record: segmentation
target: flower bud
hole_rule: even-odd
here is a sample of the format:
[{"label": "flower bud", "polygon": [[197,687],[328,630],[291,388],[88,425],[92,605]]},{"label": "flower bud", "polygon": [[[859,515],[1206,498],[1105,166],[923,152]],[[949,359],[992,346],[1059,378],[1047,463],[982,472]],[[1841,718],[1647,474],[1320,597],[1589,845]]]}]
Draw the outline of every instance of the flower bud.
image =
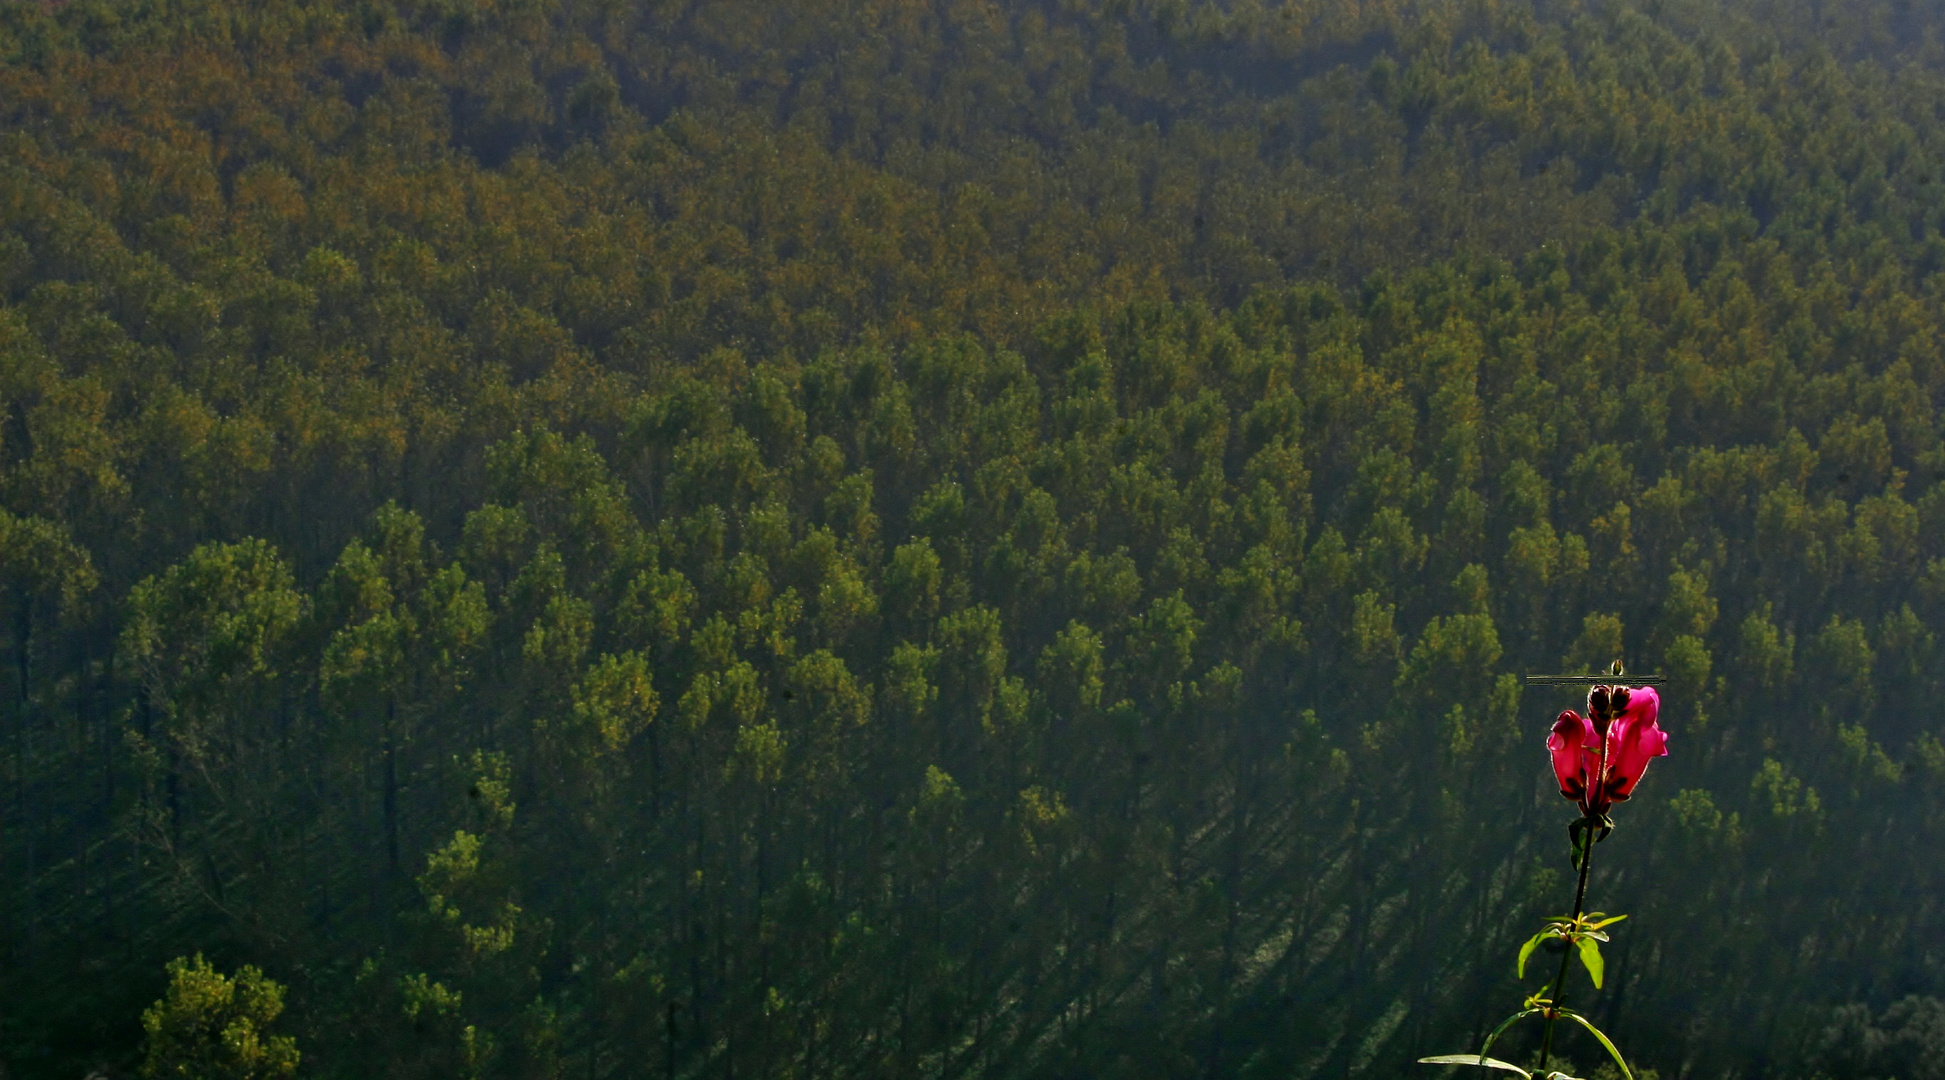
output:
[{"label": "flower bud", "polygon": [[1612,687],[1605,685],[1596,685],[1590,690],[1587,700],[1588,715],[1597,725],[1604,724],[1611,714],[1610,709],[1612,697]]}]

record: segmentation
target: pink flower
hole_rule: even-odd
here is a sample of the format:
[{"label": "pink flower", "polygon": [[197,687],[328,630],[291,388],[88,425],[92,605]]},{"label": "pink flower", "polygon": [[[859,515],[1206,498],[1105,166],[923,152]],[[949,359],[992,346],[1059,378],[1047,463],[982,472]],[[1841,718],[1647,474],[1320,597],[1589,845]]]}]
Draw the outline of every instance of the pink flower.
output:
[{"label": "pink flower", "polygon": [[1667,735],[1658,726],[1659,697],[1655,689],[1598,686],[1589,694],[1587,718],[1571,710],[1560,713],[1547,742],[1562,795],[1577,802],[1585,816],[1596,817],[1605,814],[1613,802],[1628,800],[1652,758],[1667,755]]}]

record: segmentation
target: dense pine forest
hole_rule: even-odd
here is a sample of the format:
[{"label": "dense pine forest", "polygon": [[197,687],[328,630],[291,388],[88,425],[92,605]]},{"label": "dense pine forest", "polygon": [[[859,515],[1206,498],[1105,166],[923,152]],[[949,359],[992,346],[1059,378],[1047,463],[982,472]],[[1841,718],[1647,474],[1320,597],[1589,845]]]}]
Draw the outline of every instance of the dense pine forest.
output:
[{"label": "dense pine forest", "polygon": [[[1601,850],[1602,903],[1633,915],[1586,1010],[1662,1079],[1934,1080],[1945,1057],[1945,649],[1945,14],[1903,0],[0,0],[0,1074],[6,1077],[1332,1079],[1441,1075],[1414,1057],[1467,1046],[1524,994],[1512,955],[1573,874],[1543,739],[1574,691],[1523,684],[1524,672],[1659,671],[1669,747]],[[1568,1070],[1611,1079],[1591,1044],[1567,1040]]]}]

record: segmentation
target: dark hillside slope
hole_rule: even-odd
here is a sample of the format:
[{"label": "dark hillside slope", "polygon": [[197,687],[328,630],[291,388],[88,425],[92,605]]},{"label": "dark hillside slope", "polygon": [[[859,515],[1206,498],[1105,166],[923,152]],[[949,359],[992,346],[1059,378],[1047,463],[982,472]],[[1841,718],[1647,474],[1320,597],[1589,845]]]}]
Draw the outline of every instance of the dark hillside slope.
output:
[{"label": "dark hillside slope", "polygon": [[1589,1011],[1661,1076],[1916,1077],[1941,1050],[1945,765],[1945,436],[1945,83],[1935,18],[1913,3],[731,3],[81,3],[0,6],[0,1063],[20,1078],[132,1069],[166,960],[195,953],[284,982],[304,1075],[355,1077],[1370,1077],[1464,1042],[1520,997],[1511,956],[1566,872],[1540,738],[1559,701],[1516,673],[1627,661],[1667,673],[1671,748],[1602,855],[1603,906],[1634,915]]}]

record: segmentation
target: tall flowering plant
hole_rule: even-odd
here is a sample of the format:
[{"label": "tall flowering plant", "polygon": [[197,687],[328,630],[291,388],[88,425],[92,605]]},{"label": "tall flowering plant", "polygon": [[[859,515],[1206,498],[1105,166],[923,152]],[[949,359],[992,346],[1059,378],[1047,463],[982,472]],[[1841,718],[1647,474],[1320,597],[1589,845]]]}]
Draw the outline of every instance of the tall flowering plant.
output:
[{"label": "tall flowering plant", "polygon": [[[1566,1019],[1586,1029],[1612,1057],[1626,1080],[1633,1080],[1630,1068],[1611,1040],[1582,1015],[1564,1006],[1565,983],[1576,955],[1597,989],[1603,984],[1604,964],[1599,945],[1610,940],[1606,928],[1628,917],[1584,910],[1593,848],[1613,831],[1612,805],[1630,799],[1653,757],[1667,756],[1667,735],[1658,727],[1659,697],[1654,688],[1622,686],[1618,660],[1610,672],[1617,682],[1594,686],[1588,695],[1586,716],[1572,710],[1560,713],[1546,742],[1561,795],[1576,803],[1581,815],[1568,826],[1577,879],[1570,915],[1551,917],[1542,929],[1520,947],[1515,970],[1521,979],[1534,952],[1550,942],[1561,952],[1561,962],[1549,986],[1527,997],[1520,1009],[1490,1032],[1477,1054],[1440,1055],[1418,1059],[1423,1063],[1473,1065],[1516,1073],[1528,1080],[1574,1080],[1558,1070],[1549,1070],[1556,1021]],[[1532,1071],[1487,1055],[1495,1041],[1519,1020],[1539,1016],[1544,1025],[1538,1063]]]}]

